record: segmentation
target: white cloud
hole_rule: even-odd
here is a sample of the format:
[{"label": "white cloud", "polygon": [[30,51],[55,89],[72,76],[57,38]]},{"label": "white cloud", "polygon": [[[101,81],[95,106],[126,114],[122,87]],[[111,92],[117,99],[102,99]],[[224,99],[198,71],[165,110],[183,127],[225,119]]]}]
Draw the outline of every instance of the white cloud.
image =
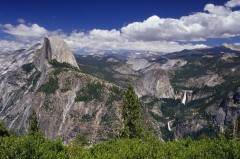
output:
[{"label": "white cloud", "polygon": [[31,38],[38,38],[43,37],[47,35],[48,35],[48,31],[44,28],[39,26],[38,24],[34,24],[30,25],[20,24],[16,26],[14,26],[10,24],[6,24],[2,26],[3,29],[2,30],[3,32],[16,36]]},{"label": "white cloud", "polygon": [[226,38],[230,37],[239,36],[240,32],[240,11],[231,11],[230,9],[223,6],[216,6],[212,4],[207,4],[204,9],[204,10],[208,12],[199,12],[188,16],[184,16],[179,19],[165,18],[161,18],[155,15],[142,22],[136,22],[129,24],[121,29],[123,36],[133,41],[141,40],[146,41],[162,40],[175,41],[203,41],[209,38]]},{"label": "white cloud", "polygon": [[226,4],[225,2],[225,6],[232,8],[239,6],[240,6],[240,0],[232,0],[228,1]]},{"label": "white cloud", "polygon": [[[72,35],[67,36],[63,36],[63,37],[68,44],[72,49],[76,51],[79,50],[95,51],[102,50],[136,50],[149,51],[170,52],[177,51],[185,49],[189,49],[200,48],[206,47],[206,45],[196,45],[188,44],[182,45],[176,42],[158,41],[141,41],[143,40],[135,41],[130,41],[126,38],[122,37],[119,31],[114,31],[113,35],[106,36],[112,32],[110,31],[108,32],[107,33],[105,29],[103,32],[99,31],[97,32],[103,34],[99,35],[93,36],[92,32],[87,33],[81,32],[74,32],[70,34]],[[103,38],[98,38],[101,37]]]},{"label": "white cloud", "polygon": [[14,50],[16,50],[26,47],[26,45],[22,43],[13,41],[5,40],[0,40],[0,51],[2,52],[6,52]]},{"label": "white cloud", "polygon": [[[95,29],[84,32],[76,30],[69,34],[65,33],[61,30],[50,31],[36,24],[28,24],[22,23],[16,26],[9,24],[7,24],[0,26],[2,31],[15,37],[17,41],[27,44],[34,42],[45,36],[57,35],[65,39],[72,49],[76,51],[81,50],[89,50],[93,51],[102,50],[144,50],[166,52],[178,51],[184,49],[189,49],[205,47],[207,46],[201,44],[193,45],[190,43],[194,41],[197,42],[205,41],[210,38],[227,38],[240,36],[240,10],[232,10],[233,7],[240,6],[240,0],[231,0],[221,6],[219,6],[212,4],[208,4],[204,7],[202,12],[198,12],[193,14],[181,17],[177,19],[171,18],[162,18],[156,15],[152,16],[141,22],[133,22],[119,29],[105,30]],[[180,44],[180,42],[186,42],[189,44]]]},{"label": "white cloud", "polygon": [[93,40],[111,41],[119,41],[120,39],[120,31],[118,31],[114,29],[109,31],[107,30],[94,29],[89,32],[89,37]]},{"label": "white cloud", "polygon": [[213,4],[208,4],[204,7],[204,11],[208,11],[210,13],[220,16],[226,16],[230,14],[231,12],[231,10],[230,9],[223,6],[216,6]]},{"label": "white cloud", "polygon": [[25,20],[20,18],[21,19],[17,19],[17,22],[21,24],[24,24],[26,21]]}]

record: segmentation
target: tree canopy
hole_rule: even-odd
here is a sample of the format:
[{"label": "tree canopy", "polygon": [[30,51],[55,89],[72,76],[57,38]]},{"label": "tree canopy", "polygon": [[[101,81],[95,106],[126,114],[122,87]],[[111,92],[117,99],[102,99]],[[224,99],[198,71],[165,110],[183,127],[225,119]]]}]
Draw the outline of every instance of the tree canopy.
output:
[{"label": "tree canopy", "polygon": [[124,103],[122,111],[122,116],[123,120],[122,125],[122,129],[120,132],[120,137],[125,138],[144,138],[146,134],[146,129],[144,125],[146,125],[144,123],[142,110],[140,102],[135,92],[133,87],[130,85],[129,85],[125,93],[125,96],[123,102]]},{"label": "tree canopy", "polygon": [[28,130],[28,134],[32,135],[39,132],[38,122],[36,113],[33,109],[32,114],[30,117]]}]

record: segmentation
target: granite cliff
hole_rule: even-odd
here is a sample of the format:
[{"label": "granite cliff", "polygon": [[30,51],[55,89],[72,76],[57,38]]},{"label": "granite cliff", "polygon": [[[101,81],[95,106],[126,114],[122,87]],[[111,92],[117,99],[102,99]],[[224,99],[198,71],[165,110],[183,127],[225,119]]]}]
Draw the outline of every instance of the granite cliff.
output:
[{"label": "granite cliff", "polygon": [[[34,110],[36,112],[40,130],[49,138],[54,139],[58,137],[62,138],[65,142],[69,142],[73,137],[80,133],[85,134],[90,141],[102,140],[114,135],[114,124],[120,119],[119,110],[121,107],[121,89],[115,85],[106,81],[81,72],[72,52],[64,41],[57,37],[45,38],[44,42],[30,49],[17,51],[17,53],[9,54],[9,56],[14,56],[5,63],[12,62],[10,66],[6,64],[6,68],[1,68],[1,73],[0,86],[0,119],[6,122],[7,127],[14,129],[20,133],[24,133],[27,131],[29,118]],[[27,57],[22,61],[21,57]]]}]

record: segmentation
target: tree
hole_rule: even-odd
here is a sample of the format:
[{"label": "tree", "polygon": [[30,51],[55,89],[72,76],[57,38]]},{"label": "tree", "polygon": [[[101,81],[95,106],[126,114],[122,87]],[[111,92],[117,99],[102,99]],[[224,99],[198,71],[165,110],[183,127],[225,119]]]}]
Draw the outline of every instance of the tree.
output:
[{"label": "tree", "polygon": [[233,120],[231,125],[229,125],[229,126],[225,131],[225,136],[229,138],[234,140],[238,140],[240,137],[240,116],[236,119],[238,120]]},{"label": "tree", "polygon": [[141,105],[137,96],[135,93],[134,88],[130,85],[129,84],[127,91],[125,92],[125,96],[123,102],[124,104],[122,112],[122,119],[123,117],[122,127],[120,131],[119,137],[126,138],[144,138],[144,137],[146,134],[146,129],[144,126],[144,121],[142,116],[142,112]]},{"label": "tree", "polygon": [[28,131],[29,135],[33,135],[39,132],[38,123],[38,122],[36,113],[33,109],[32,114],[30,117]]},{"label": "tree", "polygon": [[77,134],[72,143],[77,145],[84,146],[88,146],[89,144],[89,143],[85,135],[81,133]]},{"label": "tree", "polygon": [[0,136],[10,136],[10,132],[6,129],[4,124],[1,120],[0,123]]}]

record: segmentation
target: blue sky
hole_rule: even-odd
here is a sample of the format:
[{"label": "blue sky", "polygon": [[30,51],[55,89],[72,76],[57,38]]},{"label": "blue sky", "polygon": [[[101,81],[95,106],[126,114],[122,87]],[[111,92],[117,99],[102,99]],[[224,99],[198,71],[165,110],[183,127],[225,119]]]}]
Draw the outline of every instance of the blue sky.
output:
[{"label": "blue sky", "polygon": [[121,0],[117,1],[111,0],[97,0],[79,1],[75,0],[61,1],[50,1],[43,0],[39,1],[25,0],[9,0],[1,3],[0,8],[0,50],[6,51],[29,46],[36,42],[41,41],[44,36],[59,36],[63,38],[75,52],[82,51],[90,52],[104,50],[135,50],[167,52],[204,47],[208,45],[220,45],[225,42],[230,43],[240,43],[240,11],[239,13],[240,0],[199,0],[201,1],[187,0],[182,1],[176,0]]}]

